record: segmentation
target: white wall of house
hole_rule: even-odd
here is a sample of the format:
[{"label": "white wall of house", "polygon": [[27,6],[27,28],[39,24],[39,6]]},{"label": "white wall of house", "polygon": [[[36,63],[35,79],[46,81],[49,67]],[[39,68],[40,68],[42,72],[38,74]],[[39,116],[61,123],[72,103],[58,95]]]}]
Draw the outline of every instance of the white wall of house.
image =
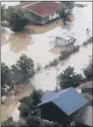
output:
[{"label": "white wall of house", "polygon": [[61,38],[58,38],[58,36],[55,40],[55,44],[59,46],[64,46],[68,43],[65,39]]},{"label": "white wall of house", "polygon": [[2,102],[4,103],[6,100],[6,96],[2,96],[1,99]]},{"label": "white wall of house", "polygon": [[59,17],[59,14],[58,13],[54,13],[49,15],[49,20],[51,20],[55,19]]}]

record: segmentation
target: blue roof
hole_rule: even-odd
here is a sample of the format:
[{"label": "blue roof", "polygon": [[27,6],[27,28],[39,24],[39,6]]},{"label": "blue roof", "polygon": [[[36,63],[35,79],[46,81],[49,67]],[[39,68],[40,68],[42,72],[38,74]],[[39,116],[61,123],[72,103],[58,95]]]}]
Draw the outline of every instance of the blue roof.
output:
[{"label": "blue roof", "polygon": [[84,100],[86,99],[73,88],[69,88],[61,91],[53,97],[50,99],[46,99],[48,100],[44,101],[37,106],[43,106],[48,103],[52,102],[53,103],[64,112],[68,115],[70,115],[79,109],[87,103],[87,100]]},{"label": "blue roof", "polygon": [[46,90],[48,91],[45,91],[41,99],[42,102],[47,100],[55,96],[57,93],[56,91],[52,91]]}]

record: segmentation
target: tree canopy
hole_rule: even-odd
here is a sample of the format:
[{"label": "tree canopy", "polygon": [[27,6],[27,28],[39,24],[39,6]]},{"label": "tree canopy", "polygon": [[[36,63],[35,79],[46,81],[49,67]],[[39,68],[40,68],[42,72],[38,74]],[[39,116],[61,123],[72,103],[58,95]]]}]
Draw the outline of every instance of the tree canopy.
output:
[{"label": "tree canopy", "polygon": [[23,54],[24,55],[21,55],[19,59],[16,63],[16,64],[11,66],[11,68],[8,67],[5,63],[1,63],[1,85],[2,89],[1,89],[4,94],[4,90],[6,87],[6,85],[10,87],[11,88],[13,88],[14,85],[21,83],[25,80],[27,80],[33,76],[35,72],[34,67],[34,63],[32,59],[27,57],[27,56]]},{"label": "tree canopy", "polygon": [[90,60],[88,66],[83,70],[85,71],[83,71],[86,78],[86,80],[93,80],[93,63],[91,59]]},{"label": "tree canopy", "polygon": [[28,78],[33,76],[34,74],[34,65],[33,60],[29,58],[24,54],[23,55],[22,54],[16,64],[19,69],[20,69],[24,76],[24,78]]},{"label": "tree canopy", "polygon": [[20,101],[21,104],[20,104],[19,108],[20,112],[20,116],[24,117],[28,117],[30,114],[30,117],[33,113],[34,111],[35,113],[35,110],[37,115],[36,107],[37,104],[41,102],[41,99],[43,92],[42,90],[33,90],[30,96],[22,98]]},{"label": "tree canopy", "polygon": [[29,14],[28,12],[27,14],[27,11],[21,8],[15,7],[8,7],[7,12],[7,19],[9,23],[12,30],[16,32],[18,32],[24,30],[25,25],[29,24],[31,18],[32,18]]},{"label": "tree canopy", "polygon": [[6,13],[5,15],[6,12],[5,5],[1,5],[1,21],[4,21],[6,18]]},{"label": "tree canopy", "polygon": [[76,87],[80,85],[80,83],[84,81],[84,80],[81,74],[77,74],[74,72],[74,68],[69,66],[69,67],[64,70],[58,77],[57,80],[58,78],[59,85],[61,89],[63,89],[71,87]]},{"label": "tree canopy", "polygon": [[1,87],[5,87],[5,85],[10,85],[12,82],[11,76],[11,72],[10,68],[6,65],[4,64],[6,63],[1,63]]},{"label": "tree canopy", "polygon": [[66,21],[70,21],[72,16],[72,9],[74,8],[75,2],[73,1],[60,1],[61,5],[62,3],[62,8],[59,10],[58,11],[59,14],[62,19],[64,24],[66,24]]}]

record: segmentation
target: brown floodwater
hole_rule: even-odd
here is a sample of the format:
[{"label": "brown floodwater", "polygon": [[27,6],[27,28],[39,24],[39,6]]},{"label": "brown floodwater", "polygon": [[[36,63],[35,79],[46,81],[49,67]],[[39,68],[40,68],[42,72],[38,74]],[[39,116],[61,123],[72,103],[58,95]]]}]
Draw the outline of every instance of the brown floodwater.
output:
[{"label": "brown floodwater", "polygon": [[[42,36],[37,34],[45,33],[58,26],[60,24],[58,23],[54,23],[50,25],[49,24],[49,28],[47,25],[43,27],[35,27],[31,26],[28,28],[33,29],[32,32],[36,34],[33,39],[33,37],[27,33],[20,33],[16,34],[11,31],[8,29],[6,29],[6,31],[1,33],[1,61],[6,63],[9,67],[13,64],[15,64],[17,60],[18,60],[20,55],[24,53],[31,58],[36,62],[40,62],[42,65],[43,63],[46,64],[57,56],[56,55],[50,52],[47,52],[51,50],[51,48],[49,44],[48,45],[49,40],[48,35],[47,35]],[[88,4],[88,7],[82,8],[84,9],[76,8],[74,9],[75,19],[71,26],[72,28],[71,32],[73,32],[77,39],[77,44],[79,44],[81,45],[86,38],[86,28],[89,28],[92,32],[91,28],[92,24],[92,3],[90,2],[85,3]],[[88,64],[89,58],[89,57],[92,53],[92,44],[91,44],[86,47],[82,47],[78,53],[70,57],[70,59],[64,63],[63,63],[59,66],[59,70],[63,71],[63,70],[69,66],[69,65],[74,67],[76,72],[78,73],[82,71],[82,68],[86,66]],[[47,89],[54,89],[56,85],[56,78],[57,68],[55,67],[56,68],[51,68],[48,70],[44,70],[37,74],[35,76],[32,82],[35,86],[37,88],[46,90]],[[12,115],[14,118],[15,120],[19,115],[19,113],[17,109],[19,104],[18,102],[12,100],[14,99],[9,99],[13,101],[8,101],[4,106],[3,104],[1,116],[2,116],[2,121],[6,119],[11,114],[11,110],[12,111]],[[25,95],[27,94],[30,89],[26,86],[29,89],[24,88],[25,92],[21,92]],[[11,109],[13,106],[14,104],[15,106],[16,107],[12,110]],[[8,107],[10,109],[7,111]]]},{"label": "brown floodwater", "polygon": [[[10,93],[13,93],[9,95],[8,95],[7,99],[4,104],[1,104],[0,106],[1,110],[0,114],[1,113],[0,121],[3,122],[4,121],[11,116],[12,116],[15,121],[18,121],[19,119],[19,113],[20,113],[18,109],[18,108],[20,104],[19,100],[24,97],[27,96],[29,96],[30,95],[32,91],[32,87],[31,84],[27,83],[29,84],[22,84],[18,87],[14,88],[16,89]],[[13,92],[14,93],[15,90],[16,93],[18,94],[14,96]]]}]

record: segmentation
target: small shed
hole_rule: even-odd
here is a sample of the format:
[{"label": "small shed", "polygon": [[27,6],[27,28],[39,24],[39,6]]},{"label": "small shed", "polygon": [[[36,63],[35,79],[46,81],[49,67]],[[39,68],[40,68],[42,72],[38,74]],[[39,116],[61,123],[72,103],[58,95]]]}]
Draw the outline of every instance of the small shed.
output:
[{"label": "small shed", "polygon": [[77,92],[74,88],[68,88],[70,89],[63,90],[59,92],[54,97],[52,96],[51,98],[44,101],[39,104],[39,105],[37,106],[41,108],[41,117],[44,119],[51,121],[57,122],[63,125],[68,125],[71,121],[72,123],[74,115],[78,112],[80,108],[84,106],[87,102],[84,97]]},{"label": "small shed", "polygon": [[66,46],[70,44],[73,44],[75,40],[73,37],[68,36],[64,37],[60,36],[57,36],[55,39],[55,44],[58,46]]},{"label": "small shed", "polygon": [[54,44],[58,46],[64,46],[72,44],[75,44],[73,43],[77,40],[76,39],[73,34],[74,33],[69,32],[65,29],[63,29],[59,27],[57,29],[56,27],[53,31],[52,29],[49,33],[51,34],[48,36],[52,36],[53,39],[54,37]]}]

